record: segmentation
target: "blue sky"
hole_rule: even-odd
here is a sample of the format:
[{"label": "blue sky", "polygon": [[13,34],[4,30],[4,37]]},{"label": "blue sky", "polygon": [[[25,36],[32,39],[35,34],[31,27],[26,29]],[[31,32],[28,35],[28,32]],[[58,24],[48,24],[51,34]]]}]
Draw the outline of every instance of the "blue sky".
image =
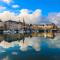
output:
[{"label": "blue sky", "polygon": [[[21,22],[23,19],[24,18],[26,23],[35,23],[33,24],[37,23],[41,24],[39,23],[47,23],[52,22],[50,23],[55,23],[55,24],[60,26],[60,0],[0,0],[0,13],[3,13],[1,14],[0,15],[0,19],[4,21],[7,20],[9,20],[10,19],[18,21],[20,17]],[[14,14],[13,15],[13,13],[14,13]],[[18,16],[15,16],[16,15]],[[4,17],[3,18],[3,16],[4,16]],[[8,17],[7,18],[7,16],[8,16]],[[10,17],[11,15],[11,18]],[[18,18],[17,19],[17,17],[18,17]],[[13,19],[13,18],[14,18],[15,19]]]},{"label": "blue sky", "polygon": [[[60,0],[10,0],[12,1],[8,0],[10,1],[10,3],[7,3],[2,0],[0,0],[0,6],[3,6],[7,8],[4,10],[8,10],[13,11],[17,13],[18,13],[20,9],[26,9],[33,10],[33,11],[37,9],[41,9],[42,11],[42,15],[45,16],[50,12],[60,12]],[[12,5],[19,5],[19,7],[15,8],[12,7]],[[4,11],[3,9],[2,11]],[[0,12],[1,12],[1,11],[0,10]],[[6,1],[7,1],[7,0],[6,0]]]}]

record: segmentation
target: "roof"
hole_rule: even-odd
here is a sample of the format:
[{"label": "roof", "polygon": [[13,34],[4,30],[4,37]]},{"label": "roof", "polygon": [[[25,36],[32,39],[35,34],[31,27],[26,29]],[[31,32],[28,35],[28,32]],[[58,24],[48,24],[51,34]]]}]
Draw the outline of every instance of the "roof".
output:
[{"label": "roof", "polygon": [[7,21],[4,22],[9,22],[18,23],[16,21],[9,20]]}]

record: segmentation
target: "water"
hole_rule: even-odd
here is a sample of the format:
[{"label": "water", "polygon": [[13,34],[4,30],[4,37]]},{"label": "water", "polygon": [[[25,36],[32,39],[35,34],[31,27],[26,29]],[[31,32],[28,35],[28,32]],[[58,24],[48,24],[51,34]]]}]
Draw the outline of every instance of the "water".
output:
[{"label": "water", "polygon": [[48,33],[39,33],[25,34],[8,34],[0,35],[0,60],[60,60],[60,33],[54,33],[50,32]]}]

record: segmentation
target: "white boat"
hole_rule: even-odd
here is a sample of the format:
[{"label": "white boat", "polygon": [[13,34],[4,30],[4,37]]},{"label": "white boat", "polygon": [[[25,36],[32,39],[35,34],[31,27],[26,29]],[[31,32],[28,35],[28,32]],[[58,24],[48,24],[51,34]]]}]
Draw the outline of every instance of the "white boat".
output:
[{"label": "white boat", "polygon": [[3,31],[4,34],[10,34],[10,30],[5,30],[7,31]]},{"label": "white boat", "polygon": [[18,33],[24,33],[23,30],[19,30]]},{"label": "white boat", "polygon": [[7,30],[2,32],[5,34],[15,34],[17,32],[13,30]]}]

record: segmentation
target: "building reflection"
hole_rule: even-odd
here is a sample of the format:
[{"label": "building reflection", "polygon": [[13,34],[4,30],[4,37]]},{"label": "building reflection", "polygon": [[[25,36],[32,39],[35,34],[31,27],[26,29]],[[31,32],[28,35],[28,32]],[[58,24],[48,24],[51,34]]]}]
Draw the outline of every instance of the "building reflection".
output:
[{"label": "building reflection", "polygon": [[25,39],[27,37],[33,38],[31,37],[41,37],[45,38],[54,39],[55,35],[55,33],[51,32],[45,32],[47,33],[41,32],[43,33],[35,33],[37,32],[29,34],[28,33],[24,34],[26,33],[20,34],[4,34],[0,35],[0,42],[4,40],[8,42],[16,41],[19,40],[17,41],[23,40],[23,44]]},{"label": "building reflection", "polygon": [[[42,32],[44,33],[39,33],[25,34],[10,34],[0,35],[0,46],[7,49],[12,47],[19,46],[19,49],[22,51],[26,51],[30,49],[28,48],[32,49],[32,48],[36,51],[40,51],[41,49],[42,40],[44,42],[45,40],[45,43],[48,42],[47,44],[49,45],[50,44],[52,45],[54,43],[51,43],[52,41],[55,42],[52,40],[55,40],[55,33],[51,32],[47,33]],[[47,38],[49,39],[46,39]]]}]

